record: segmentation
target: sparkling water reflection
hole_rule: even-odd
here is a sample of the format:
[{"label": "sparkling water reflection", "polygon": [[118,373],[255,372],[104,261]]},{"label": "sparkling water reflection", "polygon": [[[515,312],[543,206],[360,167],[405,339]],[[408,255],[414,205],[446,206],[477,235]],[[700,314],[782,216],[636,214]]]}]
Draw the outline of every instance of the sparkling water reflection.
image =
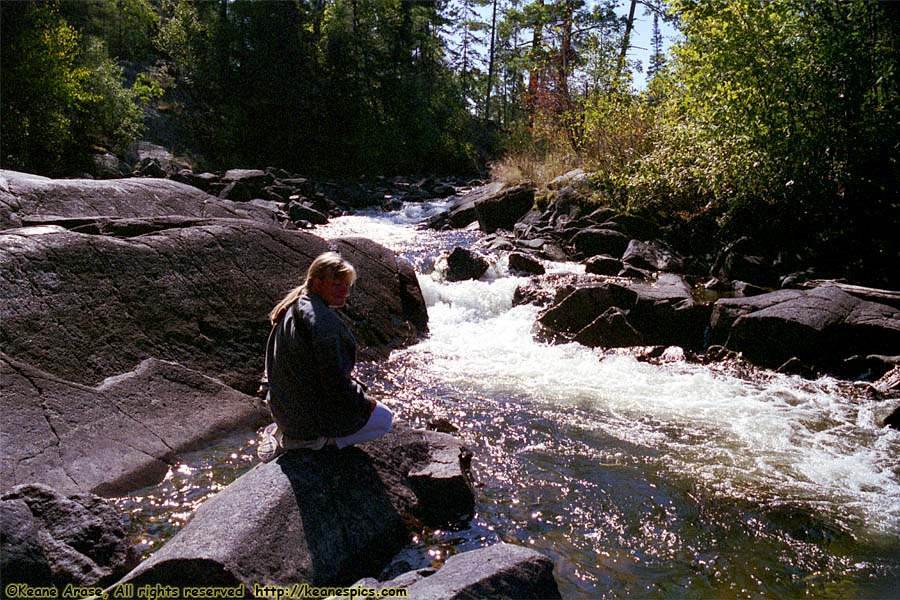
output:
[{"label": "sparkling water reflection", "polygon": [[[396,353],[385,363],[360,365],[361,377],[396,412],[398,420],[422,428],[435,418],[447,418],[474,452],[479,511],[467,528],[421,532],[383,575],[443,562],[449,555],[504,540],[532,547],[552,557],[565,598],[849,597],[895,597],[900,585],[900,470],[897,465],[900,433],[877,426],[892,406],[872,401],[855,386],[826,379],[813,382],[732,365],[700,366],[675,358],[664,364],[645,364],[629,353],[606,353],[572,344],[553,346],[535,343],[531,330],[537,308],[512,305],[512,294],[522,279],[509,276],[501,259],[481,282],[442,283],[428,275],[439,252],[477,241],[477,231],[429,232],[414,227],[443,204],[409,205],[390,215],[374,212],[338,219],[318,232],[325,236],[364,235],[391,247],[416,267],[429,308],[431,336],[416,346]],[[252,435],[246,434],[185,458],[161,486],[121,500],[149,551],[177,529],[199,503],[255,463]]]}]

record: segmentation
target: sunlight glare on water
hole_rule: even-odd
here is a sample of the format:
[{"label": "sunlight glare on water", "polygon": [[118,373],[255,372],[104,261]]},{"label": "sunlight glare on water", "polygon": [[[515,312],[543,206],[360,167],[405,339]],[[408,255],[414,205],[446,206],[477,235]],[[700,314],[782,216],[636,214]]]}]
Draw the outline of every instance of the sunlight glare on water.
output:
[{"label": "sunlight glare on water", "polygon": [[[541,309],[531,305],[512,306],[515,289],[528,278],[510,276],[504,258],[494,258],[487,274],[479,281],[446,282],[431,273],[437,256],[457,246],[470,246],[482,235],[476,231],[427,231],[414,226],[447,205],[447,201],[405,205],[397,212],[368,211],[334,220],[314,233],[323,237],[365,236],[386,245],[415,267],[428,308],[430,336],[381,362],[357,364],[360,379],[395,412],[395,421],[423,427],[436,417],[447,417],[473,452],[478,514],[462,527],[420,532],[382,575],[383,579],[416,568],[441,565],[449,555],[502,541],[533,547],[551,558],[562,595],[567,598],[895,597],[900,581],[900,432],[878,425],[898,403],[880,403],[853,392],[852,385],[825,378],[811,381],[740,366],[694,364],[677,357],[655,365],[638,359],[636,353],[593,350],[573,343],[552,345],[535,340],[534,323]],[[197,506],[256,462],[253,436],[244,431],[202,451],[184,455],[163,483],[115,501],[126,512],[144,553],[154,550],[183,525]],[[548,271],[583,272],[583,265],[547,262]]]},{"label": "sunlight glare on water", "polygon": [[610,355],[575,344],[549,345],[535,342],[532,327],[540,309],[529,305],[512,307],[512,296],[522,278],[509,277],[488,281],[440,283],[425,275],[419,281],[429,307],[431,337],[405,352],[422,355],[421,368],[462,392],[484,395],[513,395],[558,405],[574,405],[588,409],[595,417],[585,427],[666,453],[669,467],[712,483],[731,494],[785,496],[803,499],[819,497],[837,510],[852,507],[864,514],[866,521],[885,531],[900,532],[900,486],[895,458],[900,447],[899,432],[858,423],[861,408],[856,400],[840,397],[834,381],[807,382],[796,377],[772,374],[750,381],[687,362],[659,365],[645,364],[628,355]]}]

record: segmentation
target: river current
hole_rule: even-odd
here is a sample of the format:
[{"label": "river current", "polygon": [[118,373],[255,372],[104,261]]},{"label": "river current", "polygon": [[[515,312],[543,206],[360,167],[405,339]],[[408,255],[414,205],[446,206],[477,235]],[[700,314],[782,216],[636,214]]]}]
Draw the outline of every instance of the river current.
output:
[{"label": "river current", "polygon": [[[672,350],[657,365],[640,361],[633,352],[610,352],[572,344],[550,345],[534,340],[532,327],[539,309],[531,305],[513,306],[514,289],[528,278],[512,276],[501,258],[480,281],[445,283],[431,271],[440,251],[475,244],[482,234],[475,231],[433,232],[415,227],[444,203],[407,204],[392,214],[375,211],[335,219],[314,233],[329,238],[352,235],[371,238],[394,250],[415,267],[428,306],[430,335],[415,346],[394,352],[386,362],[358,366],[372,393],[394,410],[397,420],[421,427],[438,417],[450,421],[475,455],[477,514],[465,528],[422,532],[395,560],[385,575],[442,562],[449,555],[504,540],[529,546],[551,557],[564,598],[727,598],[736,597],[897,598],[900,587],[900,433],[878,424],[898,403],[869,400],[859,386],[826,378],[813,381],[746,368],[694,365]],[[254,440],[244,433],[222,441],[216,447],[187,455],[162,484],[116,500],[129,516],[136,541],[149,553],[179,528],[200,502],[256,463]],[[549,270],[578,271],[579,265],[547,263]]]}]

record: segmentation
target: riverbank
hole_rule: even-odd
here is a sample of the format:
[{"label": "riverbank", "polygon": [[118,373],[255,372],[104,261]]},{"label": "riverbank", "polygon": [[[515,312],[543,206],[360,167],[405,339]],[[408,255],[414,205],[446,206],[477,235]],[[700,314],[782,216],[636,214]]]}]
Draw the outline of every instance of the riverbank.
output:
[{"label": "riverbank", "polygon": [[[374,239],[413,267],[428,316],[428,336],[390,354],[386,362],[361,364],[361,375],[402,421],[421,428],[436,418],[451,422],[476,456],[473,468],[478,494],[475,517],[463,527],[421,531],[380,578],[441,563],[450,555],[505,541],[534,547],[552,559],[563,597],[590,597],[602,594],[664,597],[679,589],[707,595],[734,594],[745,588],[767,595],[873,595],[898,578],[895,543],[900,502],[895,468],[896,434],[877,425],[887,404],[853,392],[855,386],[826,377],[809,381],[734,362],[695,365],[673,350],[643,360],[639,350],[592,348],[572,342],[550,345],[535,340],[532,329],[541,308],[529,303],[514,305],[515,292],[531,279],[510,269],[506,256],[498,251],[479,280],[447,281],[433,268],[440,256],[456,247],[481,250],[493,240],[473,230],[427,231],[414,226],[446,207],[446,201],[403,203],[397,212],[359,211],[354,216],[334,217],[314,231],[327,241],[362,236]],[[253,448],[247,437],[193,463],[175,460],[162,487],[118,500],[149,533],[161,517],[138,519],[140,512],[161,515],[170,530],[178,529],[199,499],[215,493],[253,463]],[[584,276],[585,264],[540,260],[550,276]],[[234,466],[233,474],[214,480],[207,474]],[[146,241],[146,228],[130,239]],[[761,557],[748,563],[746,553]]]}]

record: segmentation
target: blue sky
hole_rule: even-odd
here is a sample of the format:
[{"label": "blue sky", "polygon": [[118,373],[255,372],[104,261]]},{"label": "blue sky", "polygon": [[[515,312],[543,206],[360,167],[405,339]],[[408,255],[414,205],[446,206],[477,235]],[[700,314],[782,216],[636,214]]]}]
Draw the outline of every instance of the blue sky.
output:
[{"label": "blue sky", "polygon": [[[642,89],[646,87],[646,72],[651,52],[651,44],[653,21],[652,15],[648,14],[643,5],[639,3],[635,12],[635,19],[628,56],[630,60],[639,59],[643,66],[643,73],[634,73],[634,83],[637,88]],[[674,28],[661,19],[659,23],[663,37],[664,49],[668,49],[678,34]],[[627,18],[630,4],[630,0],[618,0],[617,13]]]}]

